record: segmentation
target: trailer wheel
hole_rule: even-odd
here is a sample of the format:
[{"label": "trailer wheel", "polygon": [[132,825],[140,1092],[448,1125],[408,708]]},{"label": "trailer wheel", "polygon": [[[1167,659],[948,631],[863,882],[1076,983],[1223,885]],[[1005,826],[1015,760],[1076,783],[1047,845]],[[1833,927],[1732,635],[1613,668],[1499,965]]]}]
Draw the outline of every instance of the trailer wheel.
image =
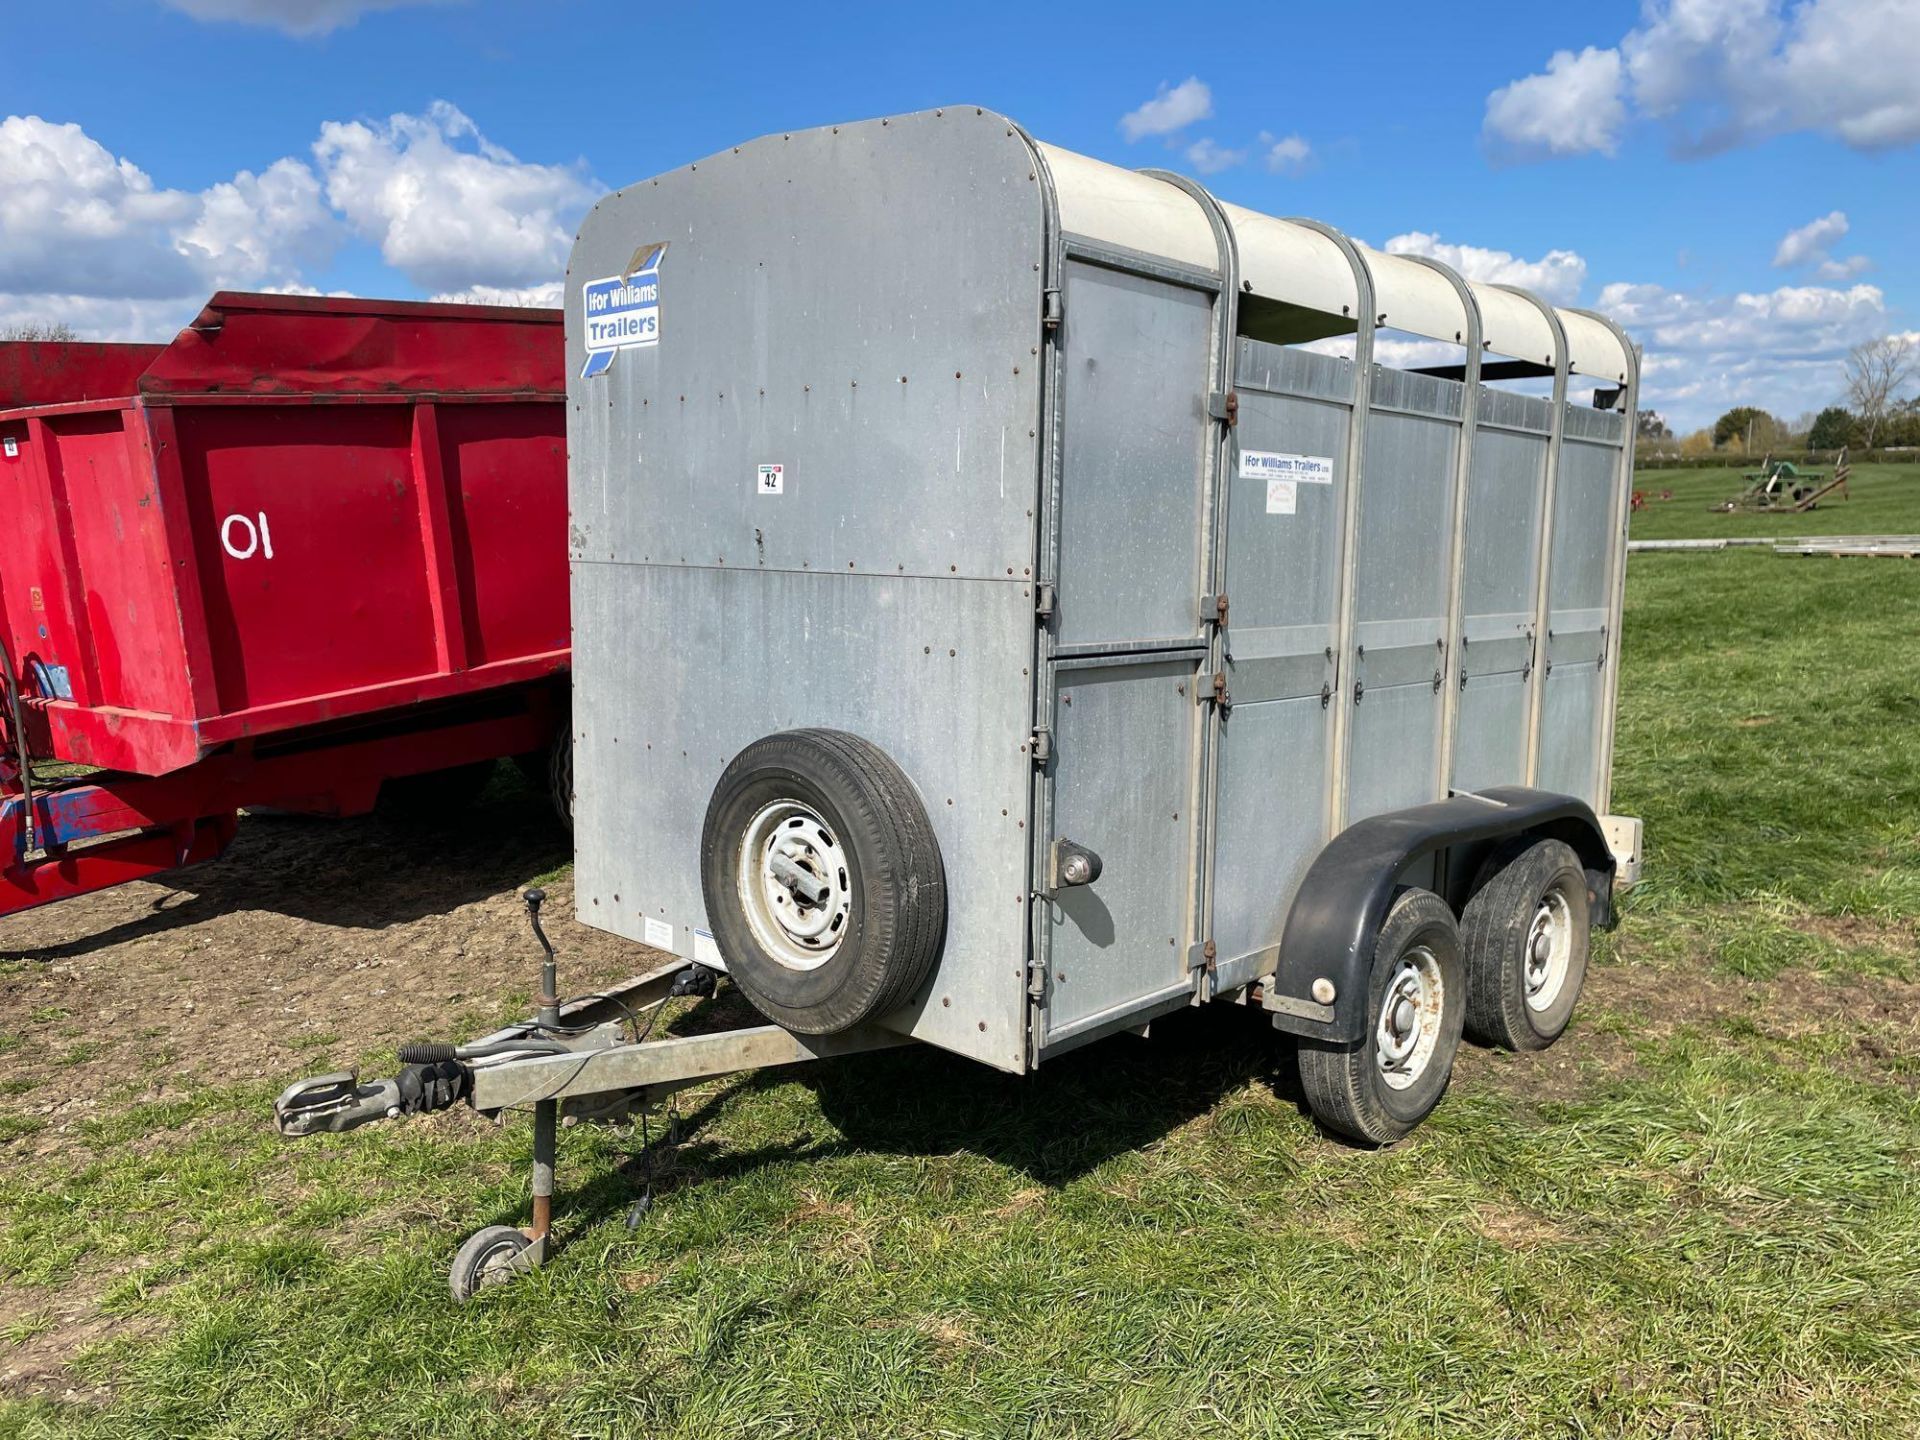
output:
[{"label": "trailer wheel", "polygon": [[555,812],[570,832],[574,827],[574,768],[571,730],[567,728],[560,731],[555,737],[550,748],[546,775],[549,797]]},{"label": "trailer wheel", "polygon": [[1406,889],[1395,900],[1377,939],[1368,982],[1367,1031],[1358,1045],[1332,1046],[1303,1041],[1298,1058],[1303,1089],[1312,1113],[1324,1126],[1364,1142],[1381,1145],[1403,1138],[1433,1110],[1446,1090],[1461,1036],[1466,1007],[1465,974],[1457,925],[1447,904],[1430,890]]},{"label": "trailer wheel", "polygon": [[1462,926],[1467,956],[1467,1034],[1478,1043],[1516,1051],[1545,1049],[1559,1037],[1569,1022],[1583,983],[1589,950],[1591,909],[1587,875],[1574,851],[1561,841],[1521,838],[1496,852],[1483,868],[1480,886],[1463,911]]},{"label": "trailer wheel", "polygon": [[515,1261],[533,1243],[523,1231],[504,1225],[491,1225],[478,1230],[463,1243],[453,1259],[449,1277],[450,1292],[454,1301],[464,1303],[484,1288],[508,1282],[522,1272]]},{"label": "trailer wheel", "polygon": [[702,888],[716,943],[742,993],[769,1019],[799,1034],[832,1034],[899,1008],[929,974],[945,931],[946,901],[943,870],[931,822],[911,781],[878,746],[842,731],[810,729],[779,733],[752,743],[725,768],[708,806],[702,840]]},{"label": "trailer wheel", "polygon": [[514,762],[528,786],[536,792],[545,794],[556,816],[570,832],[574,826],[572,737],[569,730],[561,729],[546,748],[516,755]]}]

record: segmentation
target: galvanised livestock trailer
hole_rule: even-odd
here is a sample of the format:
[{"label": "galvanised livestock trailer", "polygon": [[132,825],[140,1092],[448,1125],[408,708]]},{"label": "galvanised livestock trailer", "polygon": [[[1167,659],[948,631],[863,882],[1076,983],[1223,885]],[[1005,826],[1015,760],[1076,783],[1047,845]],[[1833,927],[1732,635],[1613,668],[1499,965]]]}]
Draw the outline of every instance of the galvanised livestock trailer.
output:
[{"label": "galvanised livestock trailer", "polygon": [[[455,1261],[456,1296],[541,1262],[548,1250],[555,1123],[562,1102],[602,1116],[724,1072],[919,1039],[1012,1073],[1185,1007],[1218,1000],[1262,1007],[1297,1042],[1305,1096],[1327,1126],[1374,1144],[1402,1137],[1440,1100],[1461,1034],[1520,1050],[1551,1044],[1568,1022],[1585,970],[1588,937],[1638,863],[1638,824],[1606,817],[1636,382],[1634,348],[1610,321],[1221,201],[1179,175],[1129,172],[1037,142],[1004,116],[967,106],[762,138],[619,191],[585,220],[567,281],[578,917],[678,957],[615,995],[561,1002],[549,949],[538,1017],[472,1046],[409,1046],[396,1080],[319,1077],[280,1097],[279,1126],[298,1135],[464,1101],[483,1112],[535,1108],[534,1224],[479,1232]],[[691,967],[726,973],[771,1025],[642,1044],[619,1024]]]},{"label": "galvanised livestock trailer", "polygon": [[347,815],[369,810],[385,785],[432,805],[472,792],[498,757],[534,757],[564,737],[569,633],[565,547],[565,447],[561,317],[554,311],[222,293],[169,345],[0,344],[0,655],[6,698],[0,709],[0,915],[213,858],[229,844],[245,805]]}]

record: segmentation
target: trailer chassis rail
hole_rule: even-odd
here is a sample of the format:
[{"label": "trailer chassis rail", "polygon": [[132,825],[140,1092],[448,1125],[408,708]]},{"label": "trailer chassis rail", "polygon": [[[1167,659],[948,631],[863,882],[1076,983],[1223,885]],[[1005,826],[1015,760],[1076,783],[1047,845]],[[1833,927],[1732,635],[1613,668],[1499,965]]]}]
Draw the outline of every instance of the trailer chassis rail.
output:
[{"label": "trailer chassis rail", "polygon": [[868,1026],[826,1036],[799,1035],[771,1023],[691,1036],[648,1039],[636,1017],[678,995],[711,993],[715,973],[678,959],[605,990],[565,1003],[558,1001],[554,953],[538,917],[545,893],[535,888],[525,893],[529,919],[545,954],[538,1015],[467,1044],[403,1044],[396,1076],[363,1082],[353,1070],[311,1077],[289,1086],[273,1103],[276,1128],[289,1138],[350,1131],[366,1124],[447,1109],[462,1102],[487,1116],[531,1106],[534,1128],[531,1223],[522,1230],[494,1224],[474,1233],[455,1256],[449,1286],[459,1301],[545,1263],[551,1252],[554,1175],[559,1120],[614,1121],[647,1110],[681,1089],[728,1075],[910,1044],[910,1037]]}]

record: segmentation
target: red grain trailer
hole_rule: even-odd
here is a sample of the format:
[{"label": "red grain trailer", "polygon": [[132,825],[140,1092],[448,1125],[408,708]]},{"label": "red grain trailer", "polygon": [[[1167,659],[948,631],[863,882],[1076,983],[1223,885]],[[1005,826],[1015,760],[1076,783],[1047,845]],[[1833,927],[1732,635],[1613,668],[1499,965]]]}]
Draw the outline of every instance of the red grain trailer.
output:
[{"label": "red grain trailer", "polygon": [[6,693],[0,715],[0,915],[216,857],[231,839],[244,805],[349,815],[370,810],[385,782],[453,796],[498,757],[532,755],[563,739],[569,654],[563,344],[559,311],[222,293],[170,345],[0,343],[0,620]]}]

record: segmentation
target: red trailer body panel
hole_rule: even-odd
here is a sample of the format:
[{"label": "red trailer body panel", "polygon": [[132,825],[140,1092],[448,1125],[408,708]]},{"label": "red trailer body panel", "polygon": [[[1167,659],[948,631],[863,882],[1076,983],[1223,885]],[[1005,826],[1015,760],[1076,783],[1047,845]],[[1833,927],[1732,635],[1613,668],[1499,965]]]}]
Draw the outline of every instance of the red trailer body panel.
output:
[{"label": "red trailer body panel", "polygon": [[[157,776],[191,764],[230,741],[515,683],[565,668],[568,650],[562,337],[557,312],[222,294],[170,347],[76,347],[125,352],[76,367],[57,345],[13,345],[0,379],[0,511],[9,535],[0,582],[5,637],[22,674],[38,750],[49,758]],[[90,390],[116,364],[134,388],[120,397],[57,400],[61,376]]]},{"label": "red trailer body panel", "polygon": [[[222,293],[170,346],[0,344],[0,624],[25,743],[7,713],[0,811],[19,830],[0,912],[47,900],[218,852],[238,805],[284,802],[351,813],[370,806],[381,780],[538,747],[553,724],[552,686],[569,661],[563,334],[558,311]],[[42,785],[30,805],[18,771],[21,752],[105,770],[83,787]],[[141,827],[113,856],[70,851],[119,821]],[[46,853],[32,860],[23,830],[31,813]]]}]

